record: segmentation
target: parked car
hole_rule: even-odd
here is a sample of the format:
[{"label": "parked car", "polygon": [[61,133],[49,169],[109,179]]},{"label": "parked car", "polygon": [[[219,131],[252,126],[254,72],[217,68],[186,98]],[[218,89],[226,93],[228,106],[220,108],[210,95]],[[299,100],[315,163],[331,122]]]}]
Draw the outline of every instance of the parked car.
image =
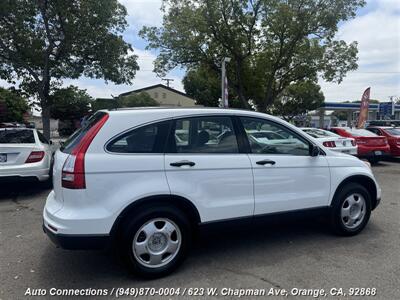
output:
[{"label": "parked car", "polygon": [[341,136],[346,137],[354,138],[358,147],[358,151],[357,156],[361,158],[365,158],[371,163],[378,163],[381,159],[390,155],[390,147],[386,138],[387,137],[379,136],[372,132],[365,129],[361,129],[345,127],[332,127],[331,131]]},{"label": "parked car", "polygon": [[353,155],[357,155],[358,151],[357,150],[357,145],[354,138],[350,138],[342,137],[332,132],[326,130],[315,128],[299,128],[306,133],[315,138],[319,140],[324,146],[329,148],[334,151],[345,153]]},{"label": "parked car", "polygon": [[[180,264],[186,255],[195,231],[199,226],[231,220],[246,220],[278,213],[313,210],[326,217],[335,231],[342,235],[355,235],[365,227],[372,211],[380,202],[381,190],[373,175],[369,165],[355,157],[332,151],[296,127],[280,119],[261,113],[230,109],[170,108],[99,111],[56,152],[53,177],[54,189],[48,196],[43,213],[43,229],[53,242],[65,249],[103,248],[115,244],[130,268],[138,274],[147,277],[155,277],[168,274]],[[266,144],[250,138],[256,130],[262,131],[267,129],[288,137],[287,143],[276,145]]]},{"label": "parked car", "polygon": [[390,152],[392,156],[400,156],[400,128],[390,127],[371,126],[366,129],[380,136],[383,136],[387,138],[390,148]]},{"label": "parked car", "polygon": [[35,179],[41,181],[47,181],[51,176],[52,152],[49,141],[38,131],[36,129],[12,127],[13,128],[0,128],[0,180],[27,179]]}]

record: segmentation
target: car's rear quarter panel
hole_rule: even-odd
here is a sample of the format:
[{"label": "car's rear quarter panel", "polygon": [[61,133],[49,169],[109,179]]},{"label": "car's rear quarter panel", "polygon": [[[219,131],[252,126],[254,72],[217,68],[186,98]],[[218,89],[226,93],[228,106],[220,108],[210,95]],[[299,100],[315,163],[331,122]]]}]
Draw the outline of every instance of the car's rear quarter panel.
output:
[{"label": "car's rear quarter panel", "polygon": [[[136,116],[132,112],[128,114],[121,113],[111,114],[109,119],[92,142],[85,156],[85,167],[86,189],[77,191],[67,189],[63,189],[65,209],[69,206],[76,207],[75,201],[79,201],[82,211],[79,215],[84,216],[92,225],[95,218],[102,221],[96,222],[96,228],[90,228],[91,232],[101,234],[108,233],[114,222],[123,209],[136,200],[149,196],[171,194],[166,178],[164,168],[164,154],[131,154],[109,153],[105,150],[106,143],[115,136],[125,131],[140,125],[151,122],[155,119],[154,112],[147,114],[142,112]],[[169,116],[160,114],[159,119],[165,119]]]}]

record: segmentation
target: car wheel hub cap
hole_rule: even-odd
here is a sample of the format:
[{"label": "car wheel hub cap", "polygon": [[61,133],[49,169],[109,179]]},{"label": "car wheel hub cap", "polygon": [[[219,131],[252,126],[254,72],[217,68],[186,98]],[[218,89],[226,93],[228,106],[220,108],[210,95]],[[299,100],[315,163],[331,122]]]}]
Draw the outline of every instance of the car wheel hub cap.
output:
[{"label": "car wheel hub cap", "polygon": [[167,245],[167,238],[164,234],[160,233],[154,233],[150,238],[148,244],[149,250],[156,252],[163,250]]},{"label": "car wheel hub cap", "polygon": [[348,196],[343,203],[341,209],[341,219],[344,226],[350,229],[355,228],[361,224],[364,219],[366,210],[365,199],[361,194],[355,193]]},{"label": "car wheel hub cap", "polygon": [[153,219],[145,223],[135,234],[132,245],[132,250],[134,257],[141,265],[152,268],[156,268],[161,267],[167,264],[172,260],[173,260],[178,253],[181,245],[181,233],[178,226],[172,221],[166,218],[156,218],[158,219]]}]

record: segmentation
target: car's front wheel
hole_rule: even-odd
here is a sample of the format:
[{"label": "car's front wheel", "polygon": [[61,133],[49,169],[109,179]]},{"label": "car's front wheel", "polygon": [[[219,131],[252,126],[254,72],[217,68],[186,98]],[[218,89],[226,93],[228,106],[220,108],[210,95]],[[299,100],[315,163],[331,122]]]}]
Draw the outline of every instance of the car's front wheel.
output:
[{"label": "car's front wheel", "polygon": [[362,231],[368,222],[371,212],[371,196],[367,190],[362,185],[355,183],[349,183],[340,190],[335,197],[331,210],[331,224],[334,231],[338,234],[348,236],[355,235]]},{"label": "car's front wheel", "polygon": [[144,208],[138,213],[125,223],[122,235],[122,239],[120,244],[122,253],[127,263],[135,273],[143,277],[152,278],[164,276],[173,271],[183,260],[188,250],[191,240],[191,227],[189,222],[185,215],[179,210],[173,207],[155,205],[157,206]]}]

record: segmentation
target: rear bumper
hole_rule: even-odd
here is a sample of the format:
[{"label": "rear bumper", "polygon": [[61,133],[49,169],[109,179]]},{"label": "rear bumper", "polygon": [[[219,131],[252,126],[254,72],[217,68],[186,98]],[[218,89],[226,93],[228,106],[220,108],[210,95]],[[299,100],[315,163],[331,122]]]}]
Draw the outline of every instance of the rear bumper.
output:
[{"label": "rear bumper", "polygon": [[76,235],[58,234],[54,232],[43,224],[43,230],[49,238],[56,246],[64,249],[73,250],[88,250],[90,249],[95,250],[104,249],[111,245],[111,236],[95,235]]},{"label": "rear bumper", "polygon": [[391,155],[389,152],[384,152],[380,150],[376,150],[376,151],[380,151],[383,153],[378,155],[374,153],[376,152],[374,151],[367,152],[361,153],[360,152],[357,156],[360,158],[383,158],[381,159],[392,156]]},{"label": "rear bumper", "polygon": [[5,168],[1,170],[0,176],[0,180],[10,180],[27,179],[31,179],[35,178],[40,181],[44,181],[48,179],[49,179],[49,168],[17,168],[19,169],[15,168],[9,169]]},{"label": "rear bumper", "polygon": [[357,147],[338,147],[336,148],[330,148],[332,151],[339,152],[352,155],[357,155]]},{"label": "rear bumper", "polygon": [[[363,157],[365,158],[390,156],[390,147],[389,145],[383,146],[377,146],[369,147],[362,145],[358,145],[358,157]],[[383,154],[379,155],[374,154],[378,151],[379,151]]]}]

